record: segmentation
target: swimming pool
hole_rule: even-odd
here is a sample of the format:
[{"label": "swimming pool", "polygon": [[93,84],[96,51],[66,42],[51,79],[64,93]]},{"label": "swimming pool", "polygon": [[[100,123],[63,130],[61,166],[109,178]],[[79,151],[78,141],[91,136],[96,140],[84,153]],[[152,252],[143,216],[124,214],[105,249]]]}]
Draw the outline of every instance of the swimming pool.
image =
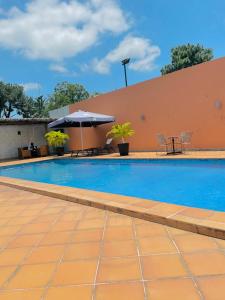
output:
[{"label": "swimming pool", "polygon": [[0,176],[4,176],[41,182],[92,190],[156,200],[160,201],[189,206],[203,208],[225,211],[225,160],[221,159],[121,159],[92,159],[78,160],[65,158],[40,162],[30,163],[5,167],[0,167]]}]

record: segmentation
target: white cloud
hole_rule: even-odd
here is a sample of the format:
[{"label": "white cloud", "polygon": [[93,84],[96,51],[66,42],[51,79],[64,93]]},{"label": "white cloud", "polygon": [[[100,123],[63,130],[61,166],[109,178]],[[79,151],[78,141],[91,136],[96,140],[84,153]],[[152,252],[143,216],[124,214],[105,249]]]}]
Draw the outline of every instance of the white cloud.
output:
[{"label": "white cloud", "polygon": [[51,64],[49,68],[50,70],[56,72],[56,73],[67,74],[69,73],[69,71],[64,65],[55,63],[56,64]]},{"label": "white cloud", "polygon": [[152,71],[155,67],[155,62],[156,58],[160,55],[160,48],[157,46],[152,44],[150,40],[145,38],[138,37],[132,36],[127,36],[122,40],[116,48],[108,53],[104,58],[100,59],[93,59],[92,66],[93,70],[101,74],[106,74],[110,72],[111,65],[120,61],[125,58],[131,58],[131,63],[127,66],[131,69],[135,71]]},{"label": "white cloud", "polygon": [[98,42],[101,34],[105,33],[118,34],[127,31],[129,27],[129,22],[116,0],[85,0],[81,1],[75,0],[32,0],[27,2],[24,11],[15,6],[9,10],[6,15],[0,17],[0,45],[5,48],[18,51],[27,57],[33,59],[47,59],[55,61],[61,61],[65,58],[72,57],[84,51]]},{"label": "white cloud", "polygon": [[63,63],[59,62],[59,63],[58,62],[51,64],[49,67],[50,70],[56,73],[66,76],[74,76],[78,75],[75,73],[77,72],[71,71],[65,67]]},{"label": "white cloud", "polygon": [[25,92],[27,92],[33,90],[37,90],[41,89],[41,85],[38,83],[32,82],[28,82],[30,83],[24,83],[20,85],[23,86]]}]

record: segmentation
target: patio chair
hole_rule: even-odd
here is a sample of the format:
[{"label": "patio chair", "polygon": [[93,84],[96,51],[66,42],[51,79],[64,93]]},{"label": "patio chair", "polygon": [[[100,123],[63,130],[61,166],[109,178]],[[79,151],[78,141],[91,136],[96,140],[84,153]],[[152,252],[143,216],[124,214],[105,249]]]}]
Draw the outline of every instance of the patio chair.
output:
[{"label": "patio chair", "polygon": [[160,133],[159,133],[156,135],[159,146],[164,148],[165,152],[168,153],[168,148],[171,144],[172,143],[168,143],[164,135]]},{"label": "patio chair", "polygon": [[111,144],[113,140],[113,138],[108,138],[106,141],[105,145],[102,147],[97,148],[97,150],[98,154],[105,154],[115,152],[114,148]]},{"label": "patio chair", "polygon": [[47,145],[42,145],[38,148],[38,152],[39,156],[43,157],[44,156],[48,156],[49,154],[49,150]]},{"label": "patio chair", "polygon": [[180,135],[180,140],[182,147],[182,151],[185,151],[186,146],[191,144],[191,141],[193,133],[191,132],[182,132]]},{"label": "patio chair", "polygon": [[31,158],[32,157],[31,152],[28,148],[29,147],[24,147],[22,148],[18,148],[18,157],[21,159]]},{"label": "patio chair", "polygon": [[81,149],[71,150],[71,157],[87,156],[93,156],[95,152],[96,150],[97,152],[97,148],[88,148],[84,149]]}]

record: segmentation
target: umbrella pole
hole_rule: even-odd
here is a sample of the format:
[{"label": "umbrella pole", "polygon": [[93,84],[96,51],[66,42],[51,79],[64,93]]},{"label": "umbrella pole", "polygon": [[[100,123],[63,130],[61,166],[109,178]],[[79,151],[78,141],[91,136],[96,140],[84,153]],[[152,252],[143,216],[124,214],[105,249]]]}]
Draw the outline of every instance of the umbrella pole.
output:
[{"label": "umbrella pole", "polygon": [[81,143],[82,151],[83,149],[83,135],[82,126],[82,122],[80,122],[80,131]]}]

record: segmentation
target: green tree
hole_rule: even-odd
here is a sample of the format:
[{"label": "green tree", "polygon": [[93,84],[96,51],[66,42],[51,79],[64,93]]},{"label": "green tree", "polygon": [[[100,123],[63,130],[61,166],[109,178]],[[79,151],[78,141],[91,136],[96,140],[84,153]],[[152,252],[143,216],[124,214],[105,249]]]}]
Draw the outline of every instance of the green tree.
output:
[{"label": "green tree", "polygon": [[198,44],[196,45],[190,44],[186,44],[188,45],[182,45],[175,48],[171,49],[171,64],[165,65],[161,70],[161,74],[164,75],[175,71],[195,65],[208,61],[210,61],[213,57],[213,53],[212,49],[206,48]]},{"label": "green tree", "polygon": [[23,100],[19,102],[21,103],[17,106],[17,114],[22,116],[24,118],[31,118],[33,117],[34,109],[34,101],[32,97],[28,96],[24,96]]},{"label": "green tree", "polygon": [[47,104],[47,100],[43,97],[45,96],[40,96],[36,98],[33,101],[33,109],[34,109],[33,113],[33,117],[39,118],[48,117]]},{"label": "green tree", "polygon": [[25,96],[23,87],[19,85],[15,84],[5,83],[1,81],[0,84],[0,117],[3,118],[10,118],[12,115],[12,113],[17,111],[24,101]]},{"label": "green tree", "polygon": [[47,105],[47,101],[43,96],[39,96],[35,98],[33,98],[29,96],[25,96],[23,100],[23,101],[20,102],[20,106],[17,107],[17,113],[20,115],[24,118],[41,118],[48,117]]},{"label": "green tree", "polygon": [[85,89],[83,85],[70,83],[66,82],[62,82],[62,83],[57,84],[52,95],[49,97],[48,102],[48,110],[51,110],[59,108],[70,104],[84,100],[90,97],[90,96],[89,92]]}]

